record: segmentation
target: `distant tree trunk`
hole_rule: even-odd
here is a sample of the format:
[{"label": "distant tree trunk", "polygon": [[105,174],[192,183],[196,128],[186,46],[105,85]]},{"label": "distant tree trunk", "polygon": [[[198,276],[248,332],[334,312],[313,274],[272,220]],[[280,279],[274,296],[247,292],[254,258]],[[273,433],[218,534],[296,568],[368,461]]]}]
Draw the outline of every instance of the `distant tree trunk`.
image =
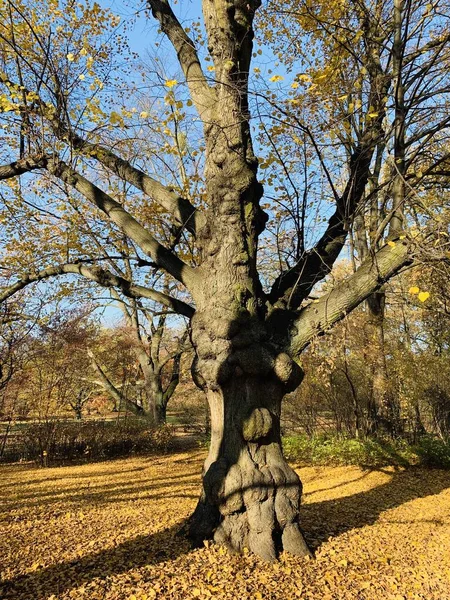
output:
[{"label": "distant tree trunk", "polygon": [[158,373],[148,372],[146,380],[144,384],[144,404],[146,413],[150,418],[154,425],[158,426],[164,424],[166,421],[166,409],[167,403],[164,398],[164,392],[162,388],[160,375]]},{"label": "distant tree trunk", "polygon": [[368,350],[372,374],[371,395],[371,413],[369,413],[369,433],[375,433],[383,428],[391,437],[401,433],[401,424],[399,407],[394,397],[389,380],[386,358],[385,333],[385,293],[382,289],[371,295],[367,300],[368,315],[367,319],[368,339]]}]

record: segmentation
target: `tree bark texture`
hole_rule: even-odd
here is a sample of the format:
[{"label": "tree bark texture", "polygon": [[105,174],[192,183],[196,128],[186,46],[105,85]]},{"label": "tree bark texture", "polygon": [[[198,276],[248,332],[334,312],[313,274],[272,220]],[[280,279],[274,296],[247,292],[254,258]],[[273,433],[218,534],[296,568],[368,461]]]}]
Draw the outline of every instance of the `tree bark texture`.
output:
[{"label": "tree bark texture", "polygon": [[[281,549],[302,556],[310,553],[300,531],[299,508],[302,488],[299,478],[283,458],[280,434],[281,401],[285,393],[296,388],[302,379],[302,370],[279,345],[267,324],[263,295],[256,268],[257,239],[265,219],[259,205],[262,189],[256,178],[256,164],[246,130],[236,126],[234,131],[220,127],[213,128],[208,135],[207,188],[210,210],[209,227],[200,232],[198,241],[202,247],[203,260],[201,270],[208,274],[201,287],[195,290],[196,313],[191,321],[192,343],[197,356],[193,371],[196,382],[206,393],[211,411],[211,448],[204,467],[203,491],[196,510],[189,524],[190,535],[198,545],[204,539],[212,538],[237,552],[247,547],[268,561],[274,560]],[[227,115],[227,100],[232,107],[236,102],[232,91],[230,97],[224,96],[220,114]]]},{"label": "tree bark texture", "polygon": [[190,523],[190,535],[197,546],[205,539],[211,538],[237,552],[246,547],[269,561],[274,560],[281,549],[302,556],[310,554],[300,530],[300,516],[299,511],[302,487],[299,478],[286,462],[282,453],[280,431],[281,400],[285,392],[295,387],[302,379],[302,370],[284,353],[277,353],[276,347],[270,344],[263,328],[254,323],[230,321],[221,338],[217,338],[217,328],[207,328],[203,319],[198,315],[193,328],[193,336],[200,356],[211,351],[211,346],[220,349],[215,358],[210,354],[201,359],[206,363],[201,371],[197,373],[207,394],[211,415],[211,442],[209,454],[204,467],[203,490],[199,503]]}]

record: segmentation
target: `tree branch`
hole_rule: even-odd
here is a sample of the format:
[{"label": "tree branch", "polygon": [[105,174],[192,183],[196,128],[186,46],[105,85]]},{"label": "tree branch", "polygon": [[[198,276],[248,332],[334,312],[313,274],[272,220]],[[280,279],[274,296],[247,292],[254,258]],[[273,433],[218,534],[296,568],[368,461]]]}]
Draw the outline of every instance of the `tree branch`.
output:
[{"label": "tree branch", "polygon": [[47,162],[47,168],[49,172],[74,188],[102,211],[118,226],[149,256],[153,259],[158,266],[164,269],[176,279],[182,282],[189,289],[198,279],[198,274],[164,246],[153,236],[132,216],[116,201],[103,191],[62,161],[56,159]]},{"label": "tree branch", "polygon": [[18,176],[30,171],[38,169],[45,167],[47,159],[41,156],[39,157],[29,157],[18,160],[4,165],[0,165],[0,180],[4,180]]},{"label": "tree branch", "polygon": [[174,217],[177,223],[194,235],[203,225],[206,218],[192,205],[188,199],[182,197],[175,191],[169,187],[165,186],[155,179],[146,174],[129,163],[110,150],[100,145],[89,142],[77,134],[68,132],[62,137],[75,149],[87,156],[96,159],[120,178],[139,189],[157,203]]},{"label": "tree branch", "polygon": [[410,243],[406,240],[391,242],[376,253],[366,259],[354,274],[338,285],[329,293],[301,310],[298,317],[292,323],[292,334],[289,344],[289,348],[293,355],[299,355],[315,336],[321,335],[334,324],[342,319],[388,280],[396,274],[405,266],[412,263]]},{"label": "tree branch", "polygon": [[[69,126],[64,125],[58,116],[49,110],[49,105],[38,97],[34,101],[44,117],[49,120],[55,135],[60,139],[89,158],[94,158],[110,170],[116,175],[142,191],[155,201],[175,218],[177,223],[195,235],[196,231],[204,225],[205,218],[187,199],[182,197],[171,188],[164,185],[135,167],[115,153],[99,144],[90,142],[71,130]],[[22,160],[4,167],[5,171],[5,177],[0,175],[0,179],[5,179],[41,167],[37,163],[38,159],[30,159]],[[4,80],[15,88],[22,89],[25,94],[30,92],[25,88],[19,86],[9,79]],[[30,112],[30,107],[26,107],[26,113]],[[13,171],[16,164],[19,171]]]},{"label": "tree branch", "polygon": [[176,52],[194,103],[203,122],[208,121],[208,115],[213,105],[215,96],[213,90],[208,84],[203,71],[194,43],[187,34],[173,12],[167,0],[147,0],[153,15],[159,22],[161,29],[170,40]]},{"label": "tree branch", "polygon": [[68,263],[47,268],[35,273],[30,273],[21,278],[19,281],[0,292],[0,303],[2,302],[30,284],[39,281],[52,277],[68,274],[73,274],[80,275],[91,280],[104,287],[111,288],[119,288],[124,295],[133,298],[147,298],[157,302],[184,316],[191,318],[195,312],[194,308],[182,301],[160,292],[143,286],[133,284],[127,280],[99,267],[92,267],[90,268],[78,263]]},{"label": "tree branch", "polygon": [[[279,275],[275,281],[269,294],[269,301],[274,306],[279,300],[287,308],[297,308],[309,294],[316,283],[322,280],[330,271],[345,244],[348,235],[349,223],[356,211],[364,194],[370,172],[370,165],[376,145],[380,138],[380,129],[375,137],[371,126],[352,156],[350,162],[350,175],[345,189],[341,197],[337,199],[335,212],[328,221],[327,229],[314,247],[303,255],[299,261],[288,271]],[[381,129],[381,120],[378,125]]]}]

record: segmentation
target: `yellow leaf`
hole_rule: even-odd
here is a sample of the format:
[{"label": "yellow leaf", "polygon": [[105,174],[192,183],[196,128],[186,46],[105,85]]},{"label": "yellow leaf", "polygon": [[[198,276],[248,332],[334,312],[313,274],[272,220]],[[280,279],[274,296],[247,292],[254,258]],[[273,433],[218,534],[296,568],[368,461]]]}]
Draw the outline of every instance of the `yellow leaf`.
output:
[{"label": "yellow leaf", "polygon": [[291,88],[296,89],[299,87],[299,83],[298,82],[294,82],[291,84]]},{"label": "yellow leaf", "polygon": [[171,88],[175,86],[178,82],[176,79],[171,79],[173,80],[166,80],[165,85],[166,87]]},{"label": "yellow leaf", "polygon": [[148,118],[149,114],[148,112],[144,111],[143,111],[140,113],[140,117],[144,119],[147,118]]},{"label": "yellow leaf", "polygon": [[393,241],[388,241],[387,243],[390,247],[394,248],[396,245],[397,244]]},{"label": "yellow leaf", "polygon": [[207,68],[207,70],[211,72],[215,70],[215,67],[211,65],[210,64]]},{"label": "yellow leaf", "polygon": [[430,293],[428,292],[423,292],[423,291],[418,294],[418,298],[421,302],[425,302],[430,296]]},{"label": "yellow leaf", "polygon": [[284,77],[280,75],[273,75],[269,80],[273,82],[283,81]]},{"label": "yellow leaf", "polygon": [[416,286],[413,286],[409,288],[409,293],[414,295],[419,293],[420,289]]},{"label": "yellow leaf", "polygon": [[67,60],[71,62],[75,59],[73,58],[75,58],[73,53],[68,53],[66,56]]},{"label": "yellow leaf", "polygon": [[196,597],[200,596],[201,592],[202,591],[198,588],[193,588],[192,590],[192,594],[195,598]]}]

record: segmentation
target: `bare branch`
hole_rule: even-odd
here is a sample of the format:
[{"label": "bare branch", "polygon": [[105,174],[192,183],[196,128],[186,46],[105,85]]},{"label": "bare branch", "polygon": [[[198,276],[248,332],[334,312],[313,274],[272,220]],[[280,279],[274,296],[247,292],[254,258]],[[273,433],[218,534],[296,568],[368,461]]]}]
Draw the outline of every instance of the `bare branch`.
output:
[{"label": "bare branch", "polygon": [[140,285],[136,285],[127,280],[99,267],[87,267],[84,265],[76,263],[68,263],[50,267],[34,273],[30,273],[24,276],[14,284],[0,292],[0,303],[32,283],[56,276],[71,274],[80,275],[104,287],[111,288],[119,288],[124,295],[133,298],[147,298],[163,305],[188,318],[192,317],[195,311],[190,305],[167,294]]},{"label": "bare branch", "polygon": [[208,84],[203,71],[194,43],[187,34],[173,12],[167,0],[149,0],[148,3],[152,11],[153,16],[159,21],[161,29],[168,37],[177,53],[178,59],[190,91],[192,99],[202,120],[206,122],[209,113],[213,105],[215,97],[213,90]]},{"label": "bare branch", "polygon": [[370,172],[370,165],[377,142],[381,137],[381,122],[378,117],[377,131],[370,127],[350,160],[350,173],[346,187],[341,197],[337,199],[335,212],[328,221],[327,229],[314,247],[303,255],[301,259],[287,273],[282,273],[275,281],[269,295],[269,301],[274,305],[280,300],[286,308],[297,308],[308,295],[316,283],[322,280],[330,271],[346,242],[350,222],[354,215],[364,194]]}]

